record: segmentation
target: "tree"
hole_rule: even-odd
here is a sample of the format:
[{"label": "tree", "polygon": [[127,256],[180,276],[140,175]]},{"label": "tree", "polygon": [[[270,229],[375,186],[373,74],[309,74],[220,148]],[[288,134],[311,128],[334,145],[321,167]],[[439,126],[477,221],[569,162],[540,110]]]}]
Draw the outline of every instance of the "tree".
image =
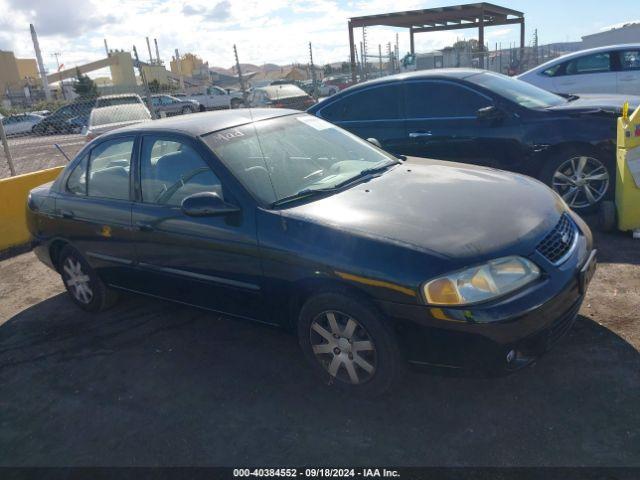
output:
[{"label": "tree", "polygon": [[76,69],[76,81],[73,87],[74,92],[81,98],[94,98],[99,95],[97,87],[95,83],[87,75],[83,75],[77,67]]}]

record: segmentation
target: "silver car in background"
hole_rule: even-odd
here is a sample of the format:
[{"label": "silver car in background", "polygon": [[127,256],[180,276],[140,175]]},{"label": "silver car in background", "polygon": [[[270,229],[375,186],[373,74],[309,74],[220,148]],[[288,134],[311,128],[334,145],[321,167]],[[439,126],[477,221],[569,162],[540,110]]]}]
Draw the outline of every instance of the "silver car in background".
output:
[{"label": "silver car in background", "polygon": [[193,113],[200,111],[200,103],[195,100],[184,98],[178,98],[174,96],[166,94],[151,95],[151,101],[152,107],[158,117],[163,116],[169,116]]},{"label": "silver car in background", "polygon": [[133,104],[122,104],[96,108],[92,109],[86,134],[86,140],[89,141],[108,131],[138,123],[152,120],[151,114],[144,104],[139,103]]}]

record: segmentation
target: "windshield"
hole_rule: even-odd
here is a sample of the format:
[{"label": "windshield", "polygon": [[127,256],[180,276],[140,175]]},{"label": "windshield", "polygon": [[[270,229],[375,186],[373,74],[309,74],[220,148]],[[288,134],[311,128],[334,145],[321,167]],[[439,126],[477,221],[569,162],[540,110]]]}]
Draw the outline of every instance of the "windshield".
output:
[{"label": "windshield", "polygon": [[325,121],[306,114],[300,114],[261,121],[208,134],[202,138],[212,150],[250,192],[263,203],[270,204],[305,191],[332,189],[360,176],[363,170],[395,164],[397,160],[392,156],[374,147],[367,142]]},{"label": "windshield", "polygon": [[465,79],[471,82],[484,87],[526,108],[547,108],[563,104],[567,102],[565,98],[542,89],[523,81],[500,74],[489,72],[485,72],[468,77]]}]

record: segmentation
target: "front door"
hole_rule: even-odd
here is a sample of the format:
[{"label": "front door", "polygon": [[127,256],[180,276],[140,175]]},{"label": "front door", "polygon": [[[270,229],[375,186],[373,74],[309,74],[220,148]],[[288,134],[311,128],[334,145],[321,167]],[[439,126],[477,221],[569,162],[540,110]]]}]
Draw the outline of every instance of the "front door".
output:
[{"label": "front door", "polygon": [[[141,290],[147,293],[222,312],[269,322],[262,307],[261,267],[257,246],[254,210],[247,205],[241,205],[231,191],[220,181],[211,164],[205,160],[210,154],[190,138],[160,135],[143,136],[139,161],[138,200],[133,206],[132,219],[136,237],[136,258]],[[181,211],[181,201],[188,196],[199,192],[215,192],[226,201],[240,207],[241,211],[221,216],[189,217]]]},{"label": "front door", "polygon": [[414,156],[447,160],[509,169],[514,158],[520,158],[514,150],[519,143],[513,139],[518,138],[521,125],[507,112],[503,112],[503,118],[486,119],[478,117],[478,110],[487,107],[495,106],[493,99],[465,85],[443,80],[423,80],[405,82],[405,95],[406,129],[401,153]]},{"label": "front door", "polygon": [[64,191],[56,199],[56,213],[61,219],[60,225],[61,235],[69,239],[107,284],[130,288],[130,273],[134,260],[134,250],[131,226],[130,168],[135,141],[133,137],[123,137],[99,143],[80,159],[67,179]]}]

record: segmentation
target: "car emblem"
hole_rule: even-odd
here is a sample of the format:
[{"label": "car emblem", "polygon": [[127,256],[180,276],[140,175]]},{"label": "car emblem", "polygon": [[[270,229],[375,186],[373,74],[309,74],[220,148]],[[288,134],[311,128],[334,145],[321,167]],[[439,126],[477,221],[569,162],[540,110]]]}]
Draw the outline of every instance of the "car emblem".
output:
[{"label": "car emblem", "polygon": [[568,233],[564,233],[561,238],[561,241],[565,244],[567,244],[569,241],[569,235]]}]

